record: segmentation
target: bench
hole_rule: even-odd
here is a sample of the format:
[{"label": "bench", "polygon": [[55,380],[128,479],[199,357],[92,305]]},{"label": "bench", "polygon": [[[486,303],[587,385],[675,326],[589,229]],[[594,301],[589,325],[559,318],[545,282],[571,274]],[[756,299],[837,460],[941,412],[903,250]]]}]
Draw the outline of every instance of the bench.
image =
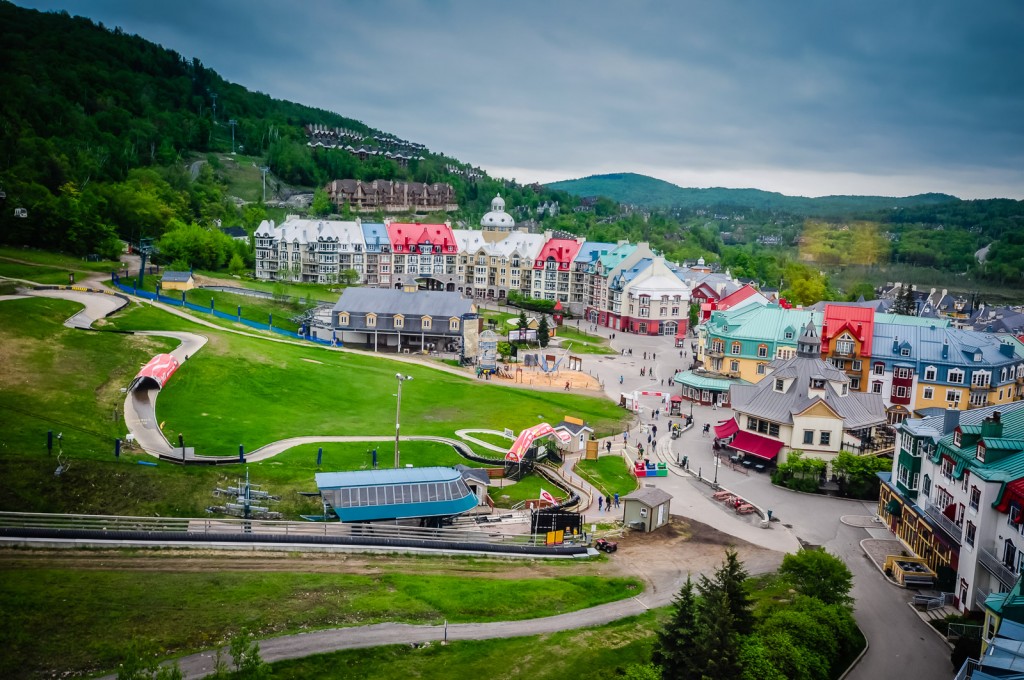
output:
[{"label": "bench", "polygon": [[756,508],[750,504],[742,504],[735,509],[738,514],[750,514],[756,512]]}]

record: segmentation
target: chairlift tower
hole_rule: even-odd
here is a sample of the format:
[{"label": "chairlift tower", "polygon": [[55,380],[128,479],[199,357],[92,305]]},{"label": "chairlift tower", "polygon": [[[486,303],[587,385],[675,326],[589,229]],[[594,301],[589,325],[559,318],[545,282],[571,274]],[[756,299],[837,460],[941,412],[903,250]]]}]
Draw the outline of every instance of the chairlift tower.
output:
[{"label": "chairlift tower", "polygon": [[213,122],[216,126],[216,106],[218,95],[216,92],[211,92],[210,94],[212,101],[212,106]]},{"label": "chairlift tower", "polygon": [[232,132],[232,155],[236,154],[235,153],[235,129],[238,123],[237,119],[229,119],[228,123],[231,128]]},{"label": "chairlift tower", "polygon": [[140,266],[136,286],[139,290],[143,287],[145,270],[148,256],[154,254],[159,251],[153,244],[154,239],[150,238],[140,238],[137,250],[140,255]]},{"label": "chairlift tower", "polygon": [[262,174],[263,188],[263,202],[265,205],[266,199],[266,175],[269,170],[269,166],[261,166],[260,170]]}]

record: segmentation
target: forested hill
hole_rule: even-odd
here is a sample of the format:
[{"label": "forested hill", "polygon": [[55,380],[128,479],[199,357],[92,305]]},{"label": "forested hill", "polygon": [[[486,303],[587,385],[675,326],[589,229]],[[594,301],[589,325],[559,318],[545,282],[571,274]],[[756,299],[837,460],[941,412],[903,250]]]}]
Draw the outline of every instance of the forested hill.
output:
[{"label": "forested hill", "polygon": [[602,196],[621,203],[654,208],[706,209],[723,208],[742,208],[783,212],[795,215],[819,216],[866,213],[895,208],[905,208],[960,201],[956,197],[944,194],[932,193],[900,198],[873,196],[829,196],[814,198],[792,196],[754,189],[711,188],[707,189],[685,188],[648,176],[631,173],[593,175],[585,178],[548,183],[547,187],[579,196]]},{"label": "forested hill", "polygon": [[[176,53],[140,37],[62,12],[46,13],[22,8],[0,0],[0,197],[0,243],[22,244],[75,253],[117,253],[117,238],[160,237],[170,229],[194,223],[208,227],[219,221],[251,227],[266,215],[261,203],[240,206],[229,193],[220,164],[234,147],[241,152],[231,162],[258,176],[252,167],[269,166],[274,187],[292,185],[311,190],[339,177],[452,183],[461,206],[481,213],[498,189],[516,206],[536,202],[555,192],[538,193],[504,185],[484,175],[471,182],[460,173],[465,164],[336,113],[276,99],[227,81],[196,59]],[[343,150],[308,147],[305,125],[345,129],[350,144],[382,152],[362,159]],[[403,165],[383,155],[384,151],[400,152],[413,158]]]}]

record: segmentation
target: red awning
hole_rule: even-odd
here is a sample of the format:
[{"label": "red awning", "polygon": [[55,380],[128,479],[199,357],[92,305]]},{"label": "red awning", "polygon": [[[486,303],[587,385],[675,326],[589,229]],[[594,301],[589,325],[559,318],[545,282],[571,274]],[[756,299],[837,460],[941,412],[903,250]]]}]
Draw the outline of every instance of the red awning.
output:
[{"label": "red awning", "polygon": [[1024,507],[1024,477],[1010,482],[1006,484],[1000,503],[996,507],[997,511],[1008,514],[1011,502]]},{"label": "red awning", "polygon": [[682,397],[679,395],[672,395],[670,399],[672,403],[673,402],[682,402]]},{"label": "red awning", "polygon": [[784,443],[779,441],[746,431],[738,431],[735,437],[729,445],[731,447],[737,450],[768,460],[772,460],[776,458]]},{"label": "red awning", "polygon": [[717,438],[726,438],[739,431],[739,426],[735,419],[730,419],[721,421],[713,427]]}]

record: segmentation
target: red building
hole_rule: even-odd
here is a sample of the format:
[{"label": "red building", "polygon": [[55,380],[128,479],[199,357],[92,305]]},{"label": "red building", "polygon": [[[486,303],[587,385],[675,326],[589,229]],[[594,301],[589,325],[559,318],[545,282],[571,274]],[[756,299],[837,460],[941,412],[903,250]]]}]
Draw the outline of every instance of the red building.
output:
[{"label": "red building", "polygon": [[570,294],[576,293],[581,301],[586,285],[584,274],[577,274],[578,280],[573,279],[572,264],[580,250],[584,239],[550,238],[541,248],[534,261],[532,290],[535,298],[554,300],[569,304],[573,299]]},{"label": "red building", "polygon": [[[401,288],[412,285],[429,290],[455,290],[458,253],[458,245],[449,224],[392,223],[385,225],[392,250],[394,288]],[[380,266],[383,274],[387,265],[381,255]]]}]

